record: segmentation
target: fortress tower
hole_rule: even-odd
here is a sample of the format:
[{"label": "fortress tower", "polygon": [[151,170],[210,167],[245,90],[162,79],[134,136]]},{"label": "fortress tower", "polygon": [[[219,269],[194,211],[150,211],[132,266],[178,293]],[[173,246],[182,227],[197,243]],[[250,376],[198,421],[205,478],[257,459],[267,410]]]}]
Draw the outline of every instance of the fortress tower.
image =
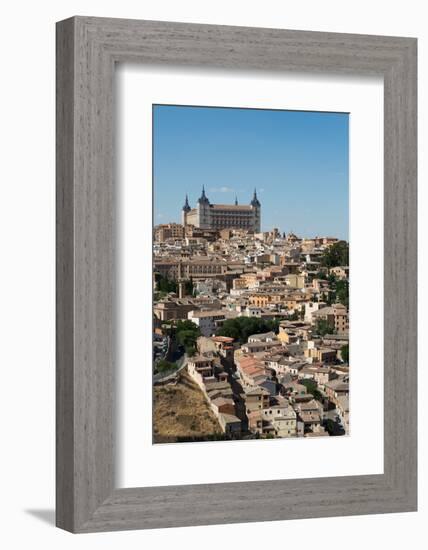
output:
[{"label": "fortress tower", "polygon": [[187,224],[187,216],[191,209],[189,205],[188,199],[188,195],[186,193],[185,203],[182,209],[182,225],[186,226]]}]

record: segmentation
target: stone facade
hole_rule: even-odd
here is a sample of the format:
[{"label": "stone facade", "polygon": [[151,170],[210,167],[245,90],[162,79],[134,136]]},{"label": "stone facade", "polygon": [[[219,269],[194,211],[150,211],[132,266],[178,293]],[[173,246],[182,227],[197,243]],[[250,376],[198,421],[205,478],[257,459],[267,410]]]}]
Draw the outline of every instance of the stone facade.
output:
[{"label": "stone facade", "polygon": [[155,227],[155,242],[164,242],[169,239],[183,239],[185,235],[184,230],[184,226],[180,224],[174,223],[167,224],[162,224]]},{"label": "stone facade", "polygon": [[234,204],[211,204],[205,193],[204,187],[200,197],[195,208],[190,207],[187,195],[182,211],[182,224],[185,226],[192,225],[198,228],[218,230],[229,229],[242,229],[252,231],[256,233],[260,232],[261,224],[261,205],[257,197],[256,189],[249,205],[239,205],[236,199]]}]

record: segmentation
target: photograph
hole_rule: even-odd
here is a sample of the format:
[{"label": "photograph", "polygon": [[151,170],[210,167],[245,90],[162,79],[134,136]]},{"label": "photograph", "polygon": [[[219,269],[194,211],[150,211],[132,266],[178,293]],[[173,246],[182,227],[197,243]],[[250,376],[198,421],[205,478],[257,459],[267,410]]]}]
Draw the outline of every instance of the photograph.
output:
[{"label": "photograph", "polygon": [[153,104],[153,443],[161,443],[341,436],[349,434],[349,114],[341,113]]}]

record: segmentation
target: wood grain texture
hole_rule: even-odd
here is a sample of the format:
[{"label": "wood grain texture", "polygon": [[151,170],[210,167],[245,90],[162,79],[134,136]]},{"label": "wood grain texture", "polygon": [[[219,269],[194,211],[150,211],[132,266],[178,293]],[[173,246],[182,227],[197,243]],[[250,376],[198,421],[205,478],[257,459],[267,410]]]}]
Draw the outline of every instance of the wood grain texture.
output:
[{"label": "wood grain texture", "polygon": [[[76,17],[57,24],[57,522],[58,526],[73,532],[83,532],[290,519],[295,518],[411,511],[416,509],[417,494],[416,399],[416,39],[407,38],[326,33],[143,21]],[[383,76],[385,93],[385,234],[384,239],[385,261],[385,413],[384,436],[385,462],[383,475],[124,489],[114,489],[115,425],[114,419],[115,315],[115,216],[113,102],[114,63],[119,62],[216,67],[224,69],[262,71],[335,72],[341,74],[375,74]]]},{"label": "wood grain texture", "polygon": [[74,198],[74,103],[74,22],[58,25],[56,45],[57,64],[56,81],[57,104],[56,115],[56,290],[56,467],[56,517],[57,525],[65,529],[72,530],[74,525],[74,440],[73,434],[74,412],[74,351],[73,346],[74,324],[73,304],[74,288],[73,272],[74,260],[74,245],[73,240],[74,212],[73,208]]}]

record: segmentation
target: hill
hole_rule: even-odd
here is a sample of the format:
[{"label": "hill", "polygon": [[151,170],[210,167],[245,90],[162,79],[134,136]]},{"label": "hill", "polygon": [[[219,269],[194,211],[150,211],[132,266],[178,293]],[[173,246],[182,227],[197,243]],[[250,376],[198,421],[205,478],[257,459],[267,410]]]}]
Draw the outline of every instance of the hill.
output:
[{"label": "hill", "polygon": [[179,376],[178,382],[154,386],[154,443],[161,443],[182,441],[186,439],[202,439],[221,434],[221,429],[214,414],[209,407],[200,389],[190,378],[185,370]]}]

